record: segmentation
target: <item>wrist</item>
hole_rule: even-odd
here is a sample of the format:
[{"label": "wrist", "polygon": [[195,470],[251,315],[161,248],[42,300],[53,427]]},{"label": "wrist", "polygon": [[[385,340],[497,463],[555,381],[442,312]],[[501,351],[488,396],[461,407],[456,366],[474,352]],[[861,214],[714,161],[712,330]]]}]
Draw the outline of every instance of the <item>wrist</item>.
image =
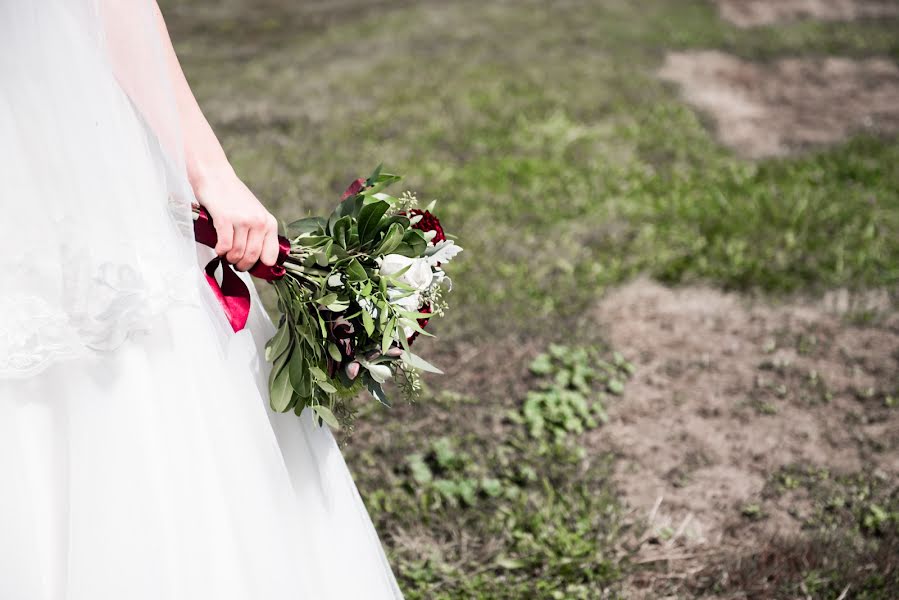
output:
[{"label": "wrist", "polygon": [[209,165],[193,164],[188,169],[188,178],[195,195],[199,200],[203,201],[208,194],[204,193],[208,190],[220,188],[222,184],[238,177],[229,163],[225,162],[223,164]]}]

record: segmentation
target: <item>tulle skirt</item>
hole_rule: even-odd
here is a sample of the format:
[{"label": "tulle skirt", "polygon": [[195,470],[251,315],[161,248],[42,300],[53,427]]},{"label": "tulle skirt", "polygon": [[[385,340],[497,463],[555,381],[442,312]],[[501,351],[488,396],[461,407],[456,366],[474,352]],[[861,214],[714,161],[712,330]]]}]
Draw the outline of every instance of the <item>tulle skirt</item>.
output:
[{"label": "tulle skirt", "polygon": [[[261,350],[275,330],[255,294],[247,328],[233,334],[203,276],[190,229],[190,187],[145,110],[138,111],[117,81],[101,45],[94,0],[0,2],[0,289],[0,600],[375,600],[401,597],[375,531],[330,431],[313,423],[311,415],[273,414],[267,405],[267,364]],[[158,36],[151,20],[146,31]]]},{"label": "tulle skirt", "polygon": [[270,412],[265,399],[267,369],[259,351],[274,328],[257,303],[247,328],[220,343],[215,305],[175,306],[160,314],[147,332],[134,334],[118,349],[52,365],[37,378],[0,381],[0,596],[3,600],[171,600],[384,599],[401,597],[378,538],[330,430],[317,426],[308,412],[301,417]]}]

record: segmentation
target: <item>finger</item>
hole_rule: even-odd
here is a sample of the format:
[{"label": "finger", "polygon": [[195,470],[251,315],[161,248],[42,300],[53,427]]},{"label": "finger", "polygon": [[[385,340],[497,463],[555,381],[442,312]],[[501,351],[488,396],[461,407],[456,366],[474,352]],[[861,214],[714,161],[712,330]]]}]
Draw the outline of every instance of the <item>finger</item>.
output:
[{"label": "finger", "polygon": [[217,235],[217,242],[214,250],[218,256],[223,256],[231,250],[233,242],[234,232],[233,225],[229,219],[220,216],[215,218],[213,222]]},{"label": "finger", "polygon": [[247,244],[242,259],[235,265],[239,271],[245,271],[251,268],[258,261],[263,245],[265,230],[260,227],[255,227],[248,232]]},{"label": "finger", "polygon": [[232,245],[230,251],[226,254],[226,259],[230,264],[235,264],[241,260],[245,252],[249,230],[245,225],[237,225],[234,229],[234,233]]},{"label": "finger", "polygon": [[269,215],[268,226],[266,231],[261,254],[260,259],[262,263],[268,266],[273,266],[277,261],[279,254],[279,245],[277,227],[277,221],[273,216]]}]

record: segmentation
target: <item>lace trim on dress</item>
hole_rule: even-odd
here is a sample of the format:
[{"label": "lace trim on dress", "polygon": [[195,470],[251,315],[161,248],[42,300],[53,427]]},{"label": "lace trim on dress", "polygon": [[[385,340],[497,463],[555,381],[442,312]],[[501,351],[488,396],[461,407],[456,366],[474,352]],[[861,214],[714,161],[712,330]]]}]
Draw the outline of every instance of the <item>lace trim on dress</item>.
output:
[{"label": "lace trim on dress", "polygon": [[29,377],[37,374],[56,362],[86,356],[93,352],[113,350],[126,341],[131,333],[149,330],[155,317],[174,304],[198,304],[196,291],[199,279],[193,269],[163,273],[154,286],[132,265],[107,263],[99,266],[89,283],[89,293],[79,296],[90,299],[90,307],[64,307],[58,302],[50,302],[42,296],[12,292],[0,296],[0,379]]}]

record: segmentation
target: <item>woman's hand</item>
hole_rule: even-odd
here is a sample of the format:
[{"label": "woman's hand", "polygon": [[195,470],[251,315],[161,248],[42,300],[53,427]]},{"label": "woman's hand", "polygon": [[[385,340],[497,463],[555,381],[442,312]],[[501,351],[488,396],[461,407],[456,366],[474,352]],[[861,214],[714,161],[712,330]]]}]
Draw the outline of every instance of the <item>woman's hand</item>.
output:
[{"label": "woman's hand", "polygon": [[193,182],[194,191],[199,201],[209,212],[212,217],[218,239],[215,251],[219,256],[223,256],[240,271],[248,271],[258,260],[270,267],[276,263],[279,249],[277,220],[259,201],[241,180],[232,172],[221,175],[216,175]]}]

